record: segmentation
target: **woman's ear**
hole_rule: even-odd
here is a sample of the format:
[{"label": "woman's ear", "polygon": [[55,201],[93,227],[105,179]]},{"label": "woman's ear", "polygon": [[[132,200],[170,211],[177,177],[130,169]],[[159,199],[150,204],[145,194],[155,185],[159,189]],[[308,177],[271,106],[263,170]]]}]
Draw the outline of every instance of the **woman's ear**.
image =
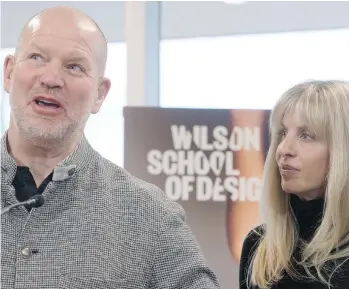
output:
[{"label": "woman's ear", "polygon": [[3,87],[4,85],[4,90],[8,93],[9,93],[11,84],[12,77],[12,73],[14,69],[15,65],[15,57],[11,55],[9,55],[5,58],[3,67],[4,75],[4,82]]},{"label": "woman's ear", "polygon": [[109,78],[103,77],[99,86],[98,91],[98,96],[95,102],[91,112],[94,114],[98,113],[105,99],[109,92],[111,86],[111,82]]}]

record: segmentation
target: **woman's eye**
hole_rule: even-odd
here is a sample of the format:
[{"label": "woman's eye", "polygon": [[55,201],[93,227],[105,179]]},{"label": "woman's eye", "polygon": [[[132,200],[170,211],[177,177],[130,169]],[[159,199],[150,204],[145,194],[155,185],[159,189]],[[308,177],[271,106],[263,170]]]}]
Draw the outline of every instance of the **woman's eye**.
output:
[{"label": "woman's eye", "polygon": [[303,139],[308,140],[313,140],[314,138],[315,137],[307,133],[303,133],[299,136]]}]

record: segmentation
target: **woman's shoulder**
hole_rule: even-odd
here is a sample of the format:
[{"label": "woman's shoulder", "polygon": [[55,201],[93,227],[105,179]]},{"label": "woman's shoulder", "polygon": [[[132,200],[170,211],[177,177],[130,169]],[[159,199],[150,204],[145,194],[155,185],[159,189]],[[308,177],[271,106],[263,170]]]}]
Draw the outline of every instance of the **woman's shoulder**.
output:
[{"label": "woman's shoulder", "polygon": [[251,251],[252,249],[254,252],[255,247],[256,247],[263,236],[263,235],[265,231],[265,224],[264,226],[263,224],[256,227],[249,231],[249,232],[245,238],[243,244],[242,253],[247,253]]},{"label": "woman's shoulder", "polygon": [[239,278],[240,288],[243,289],[247,288],[246,283],[247,277],[248,279],[247,274],[250,264],[251,261],[256,249],[263,235],[265,226],[264,225],[260,225],[249,231],[243,242],[241,254],[240,259]]},{"label": "woman's shoulder", "polygon": [[245,238],[242,245],[242,249],[241,253],[240,262],[243,266],[248,264],[256,249],[257,248],[260,241],[263,236],[265,230],[265,226],[264,225],[260,225],[249,231],[249,232]]}]

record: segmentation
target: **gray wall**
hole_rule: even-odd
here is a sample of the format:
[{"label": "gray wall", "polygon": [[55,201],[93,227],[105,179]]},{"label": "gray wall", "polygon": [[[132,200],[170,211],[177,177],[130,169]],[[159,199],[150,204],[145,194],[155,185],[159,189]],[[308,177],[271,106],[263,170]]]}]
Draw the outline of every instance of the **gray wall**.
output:
[{"label": "gray wall", "polygon": [[[239,5],[230,5],[219,1],[213,2],[194,2],[190,1],[176,2],[167,2],[162,2],[162,38],[167,39],[241,34],[277,32],[345,28],[349,28],[349,2],[297,2],[249,2]],[[18,1],[1,2],[1,48],[14,47],[18,36],[22,27],[29,18],[43,9],[61,4],[76,7],[84,11],[99,23],[109,42],[116,42],[125,40],[124,29],[124,2],[120,1],[112,2],[67,2],[36,1],[16,2]]]}]

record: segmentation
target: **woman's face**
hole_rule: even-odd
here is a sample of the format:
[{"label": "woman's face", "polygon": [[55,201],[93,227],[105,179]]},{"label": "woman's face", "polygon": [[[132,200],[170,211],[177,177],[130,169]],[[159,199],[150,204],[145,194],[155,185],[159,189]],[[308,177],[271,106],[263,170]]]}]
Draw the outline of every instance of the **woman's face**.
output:
[{"label": "woman's face", "polygon": [[281,177],[281,185],[283,190],[287,193],[295,194],[304,199],[308,200],[324,196],[325,190],[325,182],[329,164],[329,151],[325,141],[318,136],[307,127],[302,121],[297,111],[293,113],[286,114],[283,120],[280,132],[280,142],[277,148],[276,155],[276,159]]}]

